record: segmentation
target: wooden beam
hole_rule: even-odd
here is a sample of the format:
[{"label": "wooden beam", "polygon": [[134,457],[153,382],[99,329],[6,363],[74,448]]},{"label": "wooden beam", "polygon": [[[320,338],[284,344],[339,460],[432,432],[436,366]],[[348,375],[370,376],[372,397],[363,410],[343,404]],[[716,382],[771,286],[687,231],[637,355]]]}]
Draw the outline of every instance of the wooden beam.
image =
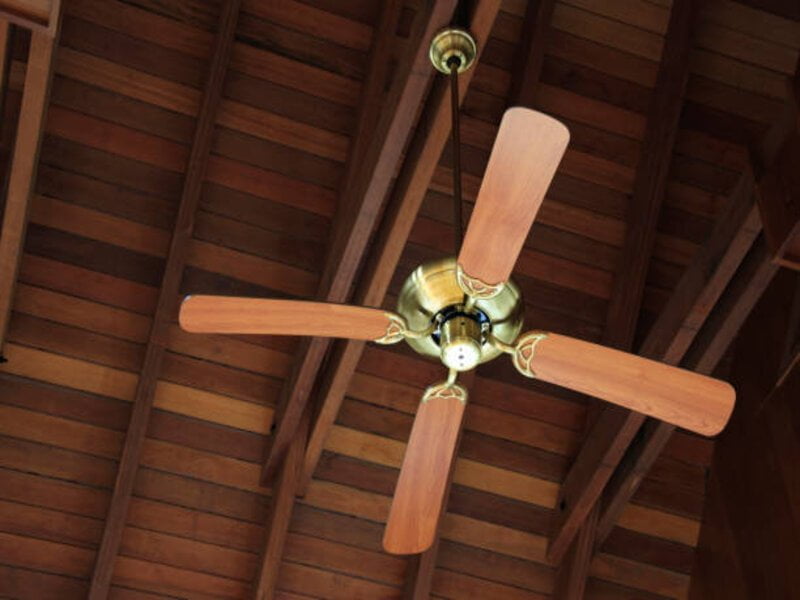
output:
[{"label": "wooden beam", "polygon": [[[679,364],[691,343],[759,233],[760,226],[753,196],[754,181],[750,170],[743,173],[723,215],[719,219],[707,243],[698,251],[697,256],[681,278],[664,310],[652,327],[640,351],[644,355],[675,365]],[[609,517],[607,495],[598,522],[599,529],[597,536],[601,544],[607,534],[605,527]],[[613,428],[609,431],[603,431],[604,437],[615,440],[616,436]],[[636,432],[625,431],[623,437],[632,439]],[[613,489],[618,476],[614,475],[608,487]],[[643,424],[644,418],[637,414],[639,424]],[[624,457],[620,456],[616,462],[623,461]],[[622,465],[617,470],[626,468]]]},{"label": "wooden beam", "polygon": [[[435,33],[451,20],[457,0],[437,0],[423,4],[415,19],[405,55],[398,66],[396,77],[381,111],[381,117],[373,131],[369,131],[371,142],[360,163],[351,162],[351,167],[358,170],[357,176],[345,176],[349,183],[340,199],[328,252],[329,259],[324,269],[317,298],[330,302],[345,302],[350,296],[351,287],[394,176],[400,164],[403,151],[412,133],[418,109],[425,96],[434,72],[428,58],[429,43]],[[303,342],[302,350],[285,385],[275,413],[275,429],[269,443],[263,468],[263,477],[266,482],[274,476],[296,431],[330,342],[324,338],[313,338]],[[380,82],[375,80],[370,94],[380,94]]]},{"label": "wooden beam", "polygon": [[[663,198],[689,70],[689,54],[693,26],[696,19],[697,3],[690,0],[676,0],[673,4],[659,71],[648,114],[647,125],[627,217],[627,230],[608,310],[604,342],[608,345],[624,349],[631,349],[642,300],[647,272],[654,246],[658,218]],[[575,536],[591,510],[619,460],[644,419],[642,415],[608,405],[599,417],[562,486],[552,535],[548,548],[548,558],[556,564],[560,563]]]},{"label": "wooden beam", "polygon": [[214,48],[186,171],[179,208],[175,223],[160,290],[134,400],[133,408],[119,464],[115,485],[100,547],[93,572],[89,595],[90,600],[100,600],[108,597],[114,563],[122,537],[142,447],[145,439],[155,389],[164,355],[168,329],[177,304],[179,287],[193,230],[194,220],[210,151],[215,120],[233,44],[241,0],[228,0],[223,6]]},{"label": "wooden beam", "polygon": [[[755,245],[730,287],[719,307],[720,311],[716,317],[709,320],[698,340],[697,350],[688,356],[684,366],[702,373],[711,374],[736,336],[747,317],[779,269],[771,259],[766,243],[762,238]],[[610,482],[604,495],[596,542],[597,548],[605,541],[625,508],[669,440],[676,427],[664,422],[648,419],[642,430],[642,434],[631,447]]]},{"label": "wooden beam", "polygon": [[[393,191],[391,201],[377,233],[373,253],[366,268],[365,284],[358,289],[356,303],[371,306],[381,305],[422,202],[450,133],[451,118],[450,109],[449,84],[443,77],[436,81],[422,114]],[[310,481],[322,452],[325,440],[334,422],[350,380],[364,348],[364,342],[349,341],[339,344],[323,377],[320,398],[320,407],[311,434],[304,461],[303,476],[300,491],[301,495]],[[499,0],[478,0],[471,20],[470,29],[478,44],[479,55],[486,43],[500,4]],[[459,77],[460,97],[462,101],[474,76],[474,67]]]},{"label": "wooden beam", "polygon": [[56,37],[61,7],[61,0],[0,0],[0,19],[6,19],[15,24],[50,37]]},{"label": "wooden beam", "polygon": [[564,560],[557,570],[555,587],[553,597],[557,600],[583,600],[590,566],[595,544],[596,527],[599,511],[593,509],[577,535]]},{"label": "wooden beam", "polygon": [[48,105],[50,85],[52,79],[55,50],[59,38],[34,31],[31,36],[20,110],[8,182],[0,242],[0,356],[4,344],[13,305],[14,292],[28,219],[28,210],[35,183],[44,124]]},{"label": "wooden beam", "polygon": [[298,434],[292,441],[282,465],[274,486],[266,531],[266,538],[260,562],[259,570],[255,583],[253,596],[255,600],[272,600],[275,596],[281,561],[294,506],[295,496],[300,477],[309,424],[308,412],[299,426]]},{"label": "wooden beam", "polygon": [[[786,163],[785,153],[791,153],[791,147],[785,142],[797,133],[797,92],[795,87],[800,78],[799,68],[788,88],[785,109],[751,153],[753,166],[742,174],[726,210],[719,219],[712,234],[680,281],[667,307],[653,328],[657,337],[667,340],[666,331],[675,330],[676,323],[681,323],[669,343],[653,349],[668,362],[678,365],[682,359],[684,367],[706,374],[712,373],[779,268],[772,258],[766,234],[756,240],[762,229],[763,206],[757,206],[751,198],[758,197],[759,184],[769,175],[772,165]],[[598,526],[597,545],[602,544],[671,436],[675,427],[649,419],[640,435],[628,451],[605,491]]]},{"label": "wooden beam", "polygon": [[527,7],[524,19],[521,44],[515,57],[512,71],[515,75],[512,80],[509,96],[510,100],[509,105],[519,105],[534,108],[536,104],[536,95],[543,63],[544,52],[548,39],[548,33],[556,0],[534,0]]}]

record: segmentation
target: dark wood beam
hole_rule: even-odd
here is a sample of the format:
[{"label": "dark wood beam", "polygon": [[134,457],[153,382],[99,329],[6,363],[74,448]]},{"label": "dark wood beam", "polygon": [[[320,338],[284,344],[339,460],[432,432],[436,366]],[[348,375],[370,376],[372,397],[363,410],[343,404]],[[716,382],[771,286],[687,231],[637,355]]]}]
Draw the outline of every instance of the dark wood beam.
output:
[{"label": "dark wood beam", "polygon": [[[57,25],[60,21],[60,13],[53,16],[55,32],[50,35],[40,31],[32,31],[27,61],[21,104],[10,169],[8,173],[4,213],[0,235],[0,356],[4,344],[13,305],[15,287],[28,219],[28,211],[35,183],[42,137],[49,99],[50,85],[53,73],[55,50],[58,44]],[[2,67],[5,75],[6,53],[8,40],[3,36],[3,60]],[[5,33],[9,32],[6,24]]]},{"label": "dark wood beam", "polygon": [[[786,163],[785,153],[792,154],[791,146],[785,143],[797,133],[797,98],[794,86],[789,85],[785,109],[752,152],[753,167],[742,174],[726,210],[719,219],[711,236],[681,279],[667,307],[654,326],[656,338],[667,339],[666,333],[680,323],[670,342],[653,349],[667,361],[699,372],[711,375],[778,269],[765,234],[755,241],[762,230],[763,207],[757,206],[752,197],[759,198],[759,185],[771,172],[771,166]],[[601,515],[598,522],[597,545],[602,544],[612,530],[620,515],[672,435],[675,427],[649,418],[641,434],[629,449],[603,495]]]},{"label": "dark wood beam", "polygon": [[212,136],[223,85],[233,45],[241,0],[228,0],[223,5],[215,44],[195,129],[192,147],[185,175],[179,208],[174,227],[159,294],[134,400],[132,412],[120,460],[114,489],[93,573],[89,595],[90,600],[100,600],[108,597],[114,563],[122,537],[135,478],[146,433],[155,389],[165,352],[165,341],[172,316],[177,306],[180,281],[185,264],[212,140]]},{"label": "dark wood beam", "polygon": [[[718,318],[710,319],[699,340],[698,350],[684,362],[685,367],[707,374],[711,374],[736,336],[747,317],[777,272],[779,267],[772,261],[764,241],[760,239],[754,246],[751,253],[742,265],[742,272],[737,275],[721,304]],[[648,419],[635,443],[630,448],[611,480],[604,494],[596,541],[597,548],[605,541],[625,507],[633,496],[674,432],[675,427],[661,421]]]},{"label": "dark wood beam", "polygon": [[556,0],[534,0],[527,7],[524,19],[522,39],[514,61],[512,71],[515,75],[512,80],[509,96],[509,105],[519,105],[534,108],[536,104],[535,100],[544,58],[544,51],[547,45],[549,28]]},{"label": "dark wood beam", "polygon": [[254,587],[254,600],[272,600],[275,596],[281,561],[294,506],[297,487],[299,483],[309,424],[308,412],[301,422],[297,435],[292,441],[277,477],[273,490],[269,515],[266,527],[266,538]]},{"label": "dark wood beam", "polygon": [[[443,77],[435,81],[399,174],[386,213],[379,227],[373,252],[365,269],[364,284],[360,286],[356,295],[356,303],[371,306],[381,306],[411,229],[450,133],[451,118],[450,109],[449,84]],[[303,479],[300,492],[304,491],[314,472],[328,434],[334,422],[346,390],[364,348],[364,343],[350,340],[339,344],[322,378],[319,407],[309,441],[304,462]],[[499,0],[478,0],[470,24],[470,30],[478,44],[479,55],[486,43],[500,4]],[[475,69],[471,69],[459,77],[460,99],[464,97],[471,82]]]},{"label": "dark wood beam", "polygon": [[61,0],[0,0],[0,19],[5,19],[16,25],[30,29],[35,32],[53,38],[57,36],[61,10]]},{"label": "dark wood beam", "polygon": [[[622,349],[631,350],[641,305],[647,272],[654,247],[658,219],[666,185],[689,69],[689,54],[693,26],[696,19],[697,3],[690,0],[676,0],[673,4],[658,75],[647,117],[647,125],[627,217],[627,230],[607,314],[604,343]],[[560,563],[575,536],[592,509],[616,465],[644,419],[641,415],[616,407],[608,406],[602,410],[561,489],[553,532],[548,549],[548,558],[556,564]]]},{"label": "dark wood beam", "polygon": [[[400,165],[403,151],[412,133],[419,106],[423,101],[434,73],[428,58],[429,43],[437,31],[450,22],[457,0],[437,0],[423,4],[415,19],[405,55],[396,69],[395,80],[382,107],[381,116],[373,130],[363,132],[371,141],[360,162],[350,162],[357,175],[344,177],[348,184],[340,198],[328,252],[329,259],[325,267],[317,296],[321,300],[341,303],[349,299],[352,284],[381,211],[393,177]],[[304,341],[299,357],[285,386],[275,413],[275,428],[265,456],[263,477],[266,482],[274,476],[296,431],[330,343],[329,339],[314,338]],[[383,92],[377,78],[368,94],[380,96]]]},{"label": "dark wood beam", "polygon": [[557,570],[555,587],[553,597],[558,600],[583,600],[590,566],[594,551],[595,543],[596,528],[599,511],[593,509],[589,514],[585,523],[581,528],[563,561]]}]

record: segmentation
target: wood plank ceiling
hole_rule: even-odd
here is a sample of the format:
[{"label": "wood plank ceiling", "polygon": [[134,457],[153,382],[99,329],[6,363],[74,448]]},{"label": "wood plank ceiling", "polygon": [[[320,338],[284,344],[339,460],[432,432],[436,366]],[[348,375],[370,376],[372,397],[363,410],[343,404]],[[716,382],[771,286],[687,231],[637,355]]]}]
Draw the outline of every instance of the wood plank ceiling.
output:
[{"label": "wood plank ceiling", "polygon": [[[279,598],[395,598],[429,578],[432,596],[444,598],[549,598],[557,575],[545,556],[559,491],[582,440],[590,401],[569,392],[520,378],[500,359],[480,369],[475,378],[437,552],[417,563],[382,553],[379,539],[420,392],[443,375],[441,368],[401,347],[363,349],[327,437],[319,441],[319,462],[296,502],[273,574],[261,570],[272,488],[262,484],[261,473],[277,404],[303,343],[296,339],[188,335],[173,322],[177,292],[169,293],[164,331],[154,328],[163,276],[175,268],[170,243],[203,123],[205,90],[225,3],[196,0],[66,0],[37,176],[0,374],[0,596],[16,598],[85,598],[104,563],[110,598],[250,598],[272,577]],[[310,298],[319,293],[336,219],[341,219],[348,161],[369,151],[372,126],[361,125],[372,52],[389,53],[386,90],[390,89],[424,3],[407,0],[393,19],[373,0],[242,0],[191,234],[178,291]],[[513,96],[567,123],[573,139],[514,273],[526,299],[526,324],[596,341],[603,339],[615,278],[621,275],[629,209],[670,16],[670,0],[559,0],[548,11],[523,0],[502,0],[461,108],[464,191],[469,214],[502,112]],[[638,348],[717,222],[750,160],[750,150],[780,113],[800,49],[800,21],[789,3],[706,1],[698,9],[689,54],[689,72],[634,340]],[[686,598],[713,442],[677,430],[589,563],[586,598]],[[392,175],[398,176],[382,219],[400,223],[395,204],[409,186],[424,196],[407,240],[391,280],[385,271],[385,307],[392,307],[402,281],[417,263],[451,253],[451,151],[446,147],[427,184],[411,159],[440,153],[425,134],[445,136],[433,107],[443,91],[438,80],[419,108],[421,120]],[[115,523],[119,536],[105,559],[97,560],[141,376],[146,376],[147,343],[164,346],[139,457],[129,474],[133,495]],[[12,152],[30,42],[29,31],[12,27],[1,136],[3,166]],[[545,35],[539,77],[521,93],[515,86],[531,42],[522,29],[527,21]],[[354,292],[379,303],[384,294],[371,269],[389,234],[379,224]],[[388,44],[373,39],[389,22],[396,33]],[[494,15],[491,1],[472,3]],[[528,11],[547,17],[544,27]]]}]

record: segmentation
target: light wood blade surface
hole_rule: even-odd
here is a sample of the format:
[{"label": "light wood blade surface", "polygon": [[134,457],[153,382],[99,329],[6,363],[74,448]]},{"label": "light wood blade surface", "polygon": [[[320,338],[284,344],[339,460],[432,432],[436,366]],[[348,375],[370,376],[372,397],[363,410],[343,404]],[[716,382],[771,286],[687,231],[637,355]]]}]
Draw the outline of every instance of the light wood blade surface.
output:
[{"label": "light wood blade surface", "polygon": [[544,114],[523,107],[514,107],[507,110],[503,117],[484,176],[459,256],[458,262],[466,274],[492,286],[507,281],[569,141],[569,132],[562,123]]},{"label": "light wood blade surface", "polygon": [[603,346],[556,334],[549,333],[537,340],[538,331],[521,336],[514,359],[515,366],[527,376],[532,371],[535,378],[590,395],[704,435],[715,435],[723,429],[729,418],[735,402],[735,391],[728,383],[690,371]]},{"label": "light wood blade surface", "polygon": [[[454,396],[439,396],[420,404],[412,429],[391,507],[383,540],[383,547],[388,552],[396,554],[415,554],[425,551],[433,543],[452,461],[464,412],[465,402]],[[467,392],[459,387],[465,401]]]},{"label": "light wood blade surface", "polygon": [[197,295],[187,297],[182,303],[179,318],[180,326],[187,331],[199,333],[287,335],[349,338],[365,340],[375,340],[384,336],[392,323],[386,310],[328,303],[288,300]]}]

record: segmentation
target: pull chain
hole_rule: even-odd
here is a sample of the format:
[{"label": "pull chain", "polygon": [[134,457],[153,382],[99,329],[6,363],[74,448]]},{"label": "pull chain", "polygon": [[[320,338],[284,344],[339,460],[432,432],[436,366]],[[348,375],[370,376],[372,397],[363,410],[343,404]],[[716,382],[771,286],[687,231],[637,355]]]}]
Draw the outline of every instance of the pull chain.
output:
[{"label": "pull chain", "polygon": [[453,174],[454,225],[455,255],[458,256],[463,240],[462,194],[461,185],[460,134],[459,105],[458,70],[461,64],[460,58],[452,57],[448,62],[450,69],[451,95],[452,130]]}]

